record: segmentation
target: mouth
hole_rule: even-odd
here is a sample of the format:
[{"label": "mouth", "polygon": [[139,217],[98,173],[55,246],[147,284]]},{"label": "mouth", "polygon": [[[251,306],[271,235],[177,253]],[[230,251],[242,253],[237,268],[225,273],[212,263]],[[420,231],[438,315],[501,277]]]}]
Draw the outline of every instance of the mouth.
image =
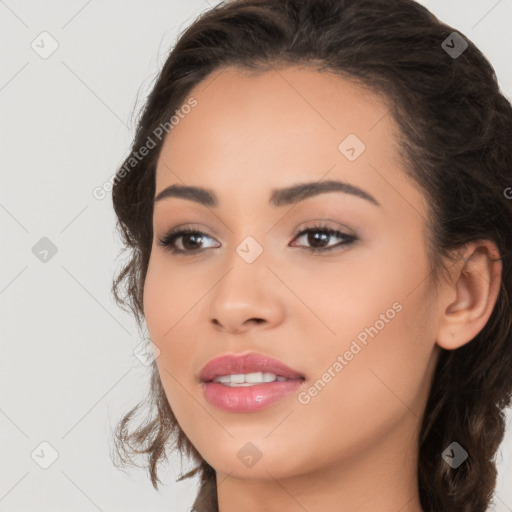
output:
[{"label": "mouth", "polygon": [[259,354],[250,353],[242,355],[227,354],[210,360],[201,371],[199,376],[206,400],[216,407],[225,411],[242,413],[258,411],[282,399],[302,386],[306,379],[304,375],[273,358]]},{"label": "mouth", "polygon": [[241,355],[233,354],[225,354],[211,360],[204,366],[199,375],[199,379],[203,382],[217,382],[229,386],[245,386],[299,379],[305,379],[305,376],[298,371],[291,368],[279,360],[261,354],[251,353]]}]

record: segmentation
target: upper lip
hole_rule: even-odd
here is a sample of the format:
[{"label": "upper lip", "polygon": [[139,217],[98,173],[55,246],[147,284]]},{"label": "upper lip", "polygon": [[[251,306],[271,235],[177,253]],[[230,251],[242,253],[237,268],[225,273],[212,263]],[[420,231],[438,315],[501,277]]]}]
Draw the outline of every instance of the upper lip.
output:
[{"label": "upper lip", "polygon": [[200,380],[204,382],[212,381],[216,377],[225,375],[254,373],[259,372],[266,373],[270,373],[290,379],[305,378],[301,373],[289,367],[281,361],[265,355],[253,353],[245,354],[224,354],[210,360],[202,369],[199,375]]}]

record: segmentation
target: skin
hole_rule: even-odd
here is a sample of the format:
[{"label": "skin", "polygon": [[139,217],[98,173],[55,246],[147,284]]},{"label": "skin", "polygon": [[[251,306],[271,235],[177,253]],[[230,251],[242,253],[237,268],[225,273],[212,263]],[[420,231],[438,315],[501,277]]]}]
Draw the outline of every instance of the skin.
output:
[{"label": "skin", "polygon": [[[155,203],[153,223],[155,236],[144,291],[145,314],[150,336],[161,352],[156,361],[166,395],[182,429],[204,458],[216,470],[220,512],[258,511],[421,512],[417,486],[417,438],[440,347],[451,350],[466,344],[485,326],[496,300],[501,270],[495,245],[485,240],[467,245],[450,265],[448,276],[437,285],[432,284],[426,246],[427,203],[418,187],[406,177],[397,149],[398,131],[383,99],[338,76],[303,67],[288,67],[253,73],[233,68],[218,70],[190,92],[198,104],[167,135],[156,169],[156,195],[172,184],[202,186],[216,193],[219,203],[213,208],[182,198],[169,197]],[[209,360],[221,354],[253,351],[276,358],[307,376],[302,391],[313,385],[350,347],[357,335],[372,325],[397,301],[402,307],[366,345],[306,405],[299,402],[296,392],[260,412],[235,413],[219,410],[205,400],[197,374]],[[373,196],[380,206],[348,193],[332,192],[315,195],[293,205],[274,207],[267,203],[273,189],[319,180],[339,180],[360,187]],[[358,242],[323,253],[307,252],[314,242],[310,236],[295,237],[296,231],[312,227],[319,221],[342,232],[356,234]],[[190,225],[206,234],[194,255],[173,255],[157,242],[176,226]],[[349,161],[337,148],[348,134],[355,134],[367,147],[355,161]],[[248,235],[254,237],[264,252],[250,265],[235,250]],[[255,465],[247,468],[236,455],[250,441],[263,455]],[[324,246],[337,246],[341,238],[324,236]],[[183,249],[184,237],[175,243]]]}]

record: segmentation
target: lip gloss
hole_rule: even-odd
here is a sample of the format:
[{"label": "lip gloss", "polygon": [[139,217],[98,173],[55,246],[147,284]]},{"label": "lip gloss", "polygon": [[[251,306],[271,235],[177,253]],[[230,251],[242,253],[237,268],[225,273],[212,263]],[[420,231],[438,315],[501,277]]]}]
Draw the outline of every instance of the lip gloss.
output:
[{"label": "lip gloss", "polygon": [[290,379],[292,380],[278,381],[248,386],[232,387],[216,382],[211,381],[202,383],[204,395],[207,401],[213,405],[223,410],[231,412],[256,412],[284,398],[300,388],[304,381],[301,379]]}]

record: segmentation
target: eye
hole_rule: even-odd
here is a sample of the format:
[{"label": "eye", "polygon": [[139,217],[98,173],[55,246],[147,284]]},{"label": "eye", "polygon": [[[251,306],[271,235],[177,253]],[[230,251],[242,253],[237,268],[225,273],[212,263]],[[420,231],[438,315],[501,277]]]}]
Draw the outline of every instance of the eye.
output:
[{"label": "eye", "polygon": [[[324,225],[316,225],[300,231],[293,240],[299,240],[302,238],[304,242],[311,245],[305,247],[292,243],[291,247],[301,247],[310,252],[325,252],[348,246],[352,244],[357,240],[356,236],[347,234]],[[158,244],[173,254],[192,255],[197,254],[206,248],[219,247],[215,242],[205,247],[204,245],[205,241],[214,239],[198,229],[187,227],[173,229],[162,238],[158,240]],[[330,243],[333,239],[340,239],[334,245]]]},{"label": "eye", "polygon": [[[324,225],[316,225],[299,232],[296,236],[294,240],[299,240],[302,238],[306,243],[311,244],[310,247],[303,247],[310,252],[325,252],[348,246],[352,244],[357,240],[356,236],[347,234]],[[342,240],[330,246],[329,244],[333,238]],[[295,244],[291,246],[296,246]]]},{"label": "eye", "polygon": [[190,228],[177,228],[172,230],[163,238],[159,240],[159,245],[163,246],[164,248],[174,254],[186,254],[197,253],[204,248],[202,245],[205,239],[214,240],[204,233],[196,229]]}]

